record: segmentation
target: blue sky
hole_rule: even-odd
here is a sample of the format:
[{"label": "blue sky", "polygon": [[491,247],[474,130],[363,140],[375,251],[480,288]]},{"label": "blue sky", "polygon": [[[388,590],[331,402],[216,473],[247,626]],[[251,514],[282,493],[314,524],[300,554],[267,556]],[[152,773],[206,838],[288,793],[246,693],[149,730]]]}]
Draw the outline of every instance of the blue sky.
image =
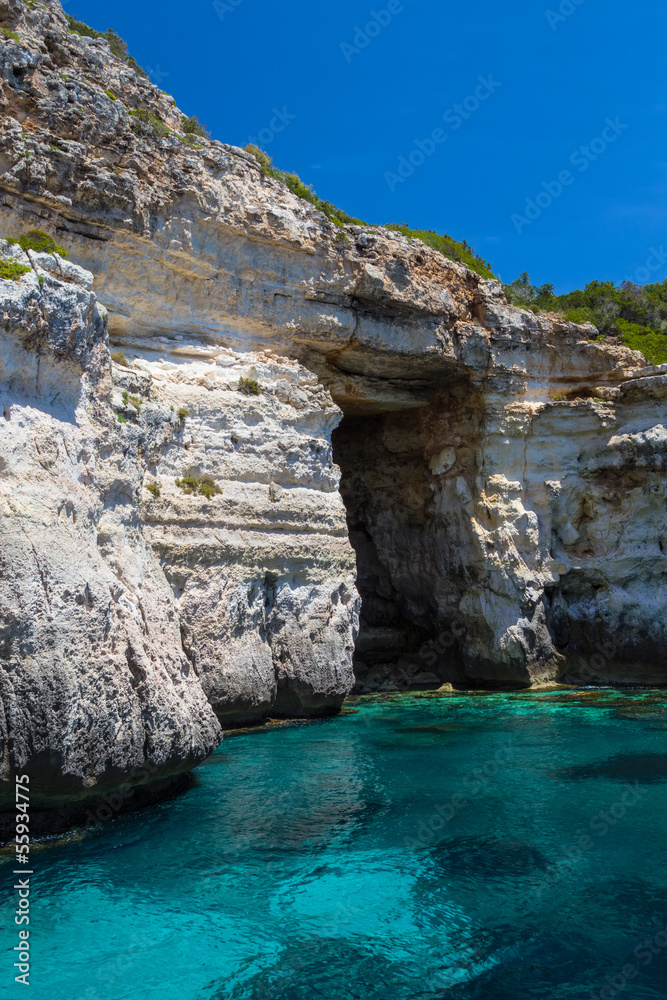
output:
[{"label": "blue sky", "polygon": [[664,280],[667,276],[667,209],[667,74],[667,6],[663,0],[645,0],[631,5],[619,0],[477,0],[473,3],[416,0],[344,0],[319,4],[302,0],[192,0],[188,5],[172,0],[67,0],[64,10],[101,30],[112,26],[128,43],[132,55],[187,113],[196,114],[219,140],[243,146],[254,136],[282,169],[293,169],[323,197],[370,223],[402,222],[467,240],[507,283],[525,269],[536,283],[553,282],[561,292],[592,280]]}]

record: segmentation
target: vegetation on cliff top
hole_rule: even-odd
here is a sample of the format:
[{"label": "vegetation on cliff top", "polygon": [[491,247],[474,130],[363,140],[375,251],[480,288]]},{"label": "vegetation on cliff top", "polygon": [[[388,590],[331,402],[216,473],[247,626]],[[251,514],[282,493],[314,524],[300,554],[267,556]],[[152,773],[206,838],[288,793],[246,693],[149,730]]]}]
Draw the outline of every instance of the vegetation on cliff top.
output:
[{"label": "vegetation on cliff top", "polygon": [[[305,184],[296,173],[282,171],[275,167],[270,156],[256,146],[248,145],[246,149],[258,162],[264,176],[269,176],[284,183],[292,193],[312,204],[341,229],[346,225],[368,225],[364,221],[351,216],[328,201],[321,200],[310,186]],[[407,237],[418,239],[439,252],[448,259],[463,263],[484,278],[494,278],[489,264],[482,258],[465,242],[457,241],[447,235],[441,236],[433,231],[412,230],[406,224],[389,224],[382,228],[400,232]]]},{"label": "vegetation on cliff top", "polygon": [[[532,286],[526,272],[504,288],[508,302],[535,312],[547,311],[562,314],[565,319],[575,323],[589,322],[596,326],[602,339],[613,337],[630,348],[641,351],[650,363],[667,363],[667,282],[643,286],[624,281],[619,287],[610,282],[591,281],[585,288],[562,295],[553,295],[553,285]],[[268,154],[253,144],[245,148],[258,162],[263,175],[279,180],[296,196],[309,202],[341,230],[340,241],[346,240],[343,231],[346,225],[367,225],[364,221],[349,215],[330,202],[324,200],[294,172],[283,171],[276,167]],[[442,254],[446,258],[463,264],[487,280],[495,278],[490,265],[465,240],[461,242],[431,230],[414,230],[404,223],[392,223],[383,227],[420,241]],[[127,45],[114,30],[100,32],[66,14],[69,30],[85,37],[106,39],[112,53],[143,76],[148,76],[128,53]],[[144,109],[130,110],[133,119],[132,128],[139,133],[156,139],[166,136],[171,130],[156,116]],[[197,139],[209,138],[209,133],[196,117],[183,118],[181,141],[196,148]],[[25,249],[48,249],[36,246],[25,247],[21,241],[39,234],[31,233],[17,242]],[[48,251],[67,255],[52,240]],[[117,99],[111,92],[107,92],[112,99]]]},{"label": "vegetation on cliff top", "polygon": [[285,184],[292,193],[308,202],[321,211],[336,225],[341,228],[346,224],[367,225],[362,220],[352,217],[329,202],[321,200],[310,186],[306,185],[295,172],[285,172],[275,167],[271,158],[264,151],[253,145],[248,145],[246,149],[259,163],[263,176],[269,176]]},{"label": "vegetation on cliff top", "polygon": [[405,237],[417,239],[441,253],[445,257],[456,262],[462,263],[485,279],[491,279],[495,278],[489,263],[474,251],[465,240],[461,242],[455,240],[447,235],[441,236],[434,231],[412,230],[405,224],[388,224],[384,228],[402,233]]},{"label": "vegetation on cliff top", "polygon": [[612,282],[593,281],[581,289],[562,295],[553,294],[553,285],[532,286],[528,273],[523,272],[512,284],[503,287],[510,303],[537,312],[547,311],[563,315],[565,319],[575,323],[591,322],[599,330],[601,338],[614,337],[627,347],[642,352],[649,362],[656,364],[667,363],[667,281],[643,286],[625,281],[618,287]]},{"label": "vegetation on cliff top", "polygon": [[67,23],[70,31],[83,37],[98,38],[103,38],[109,45],[111,52],[134,70],[140,76],[147,78],[145,71],[141,68],[133,57],[129,55],[127,45],[124,41],[113,29],[109,29],[105,32],[98,31],[66,14]]}]

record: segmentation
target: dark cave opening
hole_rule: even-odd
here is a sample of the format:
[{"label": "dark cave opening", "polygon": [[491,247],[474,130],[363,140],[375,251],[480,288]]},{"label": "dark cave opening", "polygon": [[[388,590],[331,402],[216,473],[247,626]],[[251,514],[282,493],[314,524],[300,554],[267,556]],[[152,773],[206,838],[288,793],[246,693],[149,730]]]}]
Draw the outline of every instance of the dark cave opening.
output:
[{"label": "dark cave opening", "polygon": [[356,645],[354,666],[357,693],[385,688],[397,689],[438,687],[444,679],[439,658],[432,653],[440,631],[438,609],[434,594],[430,592],[424,563],[430,561],[427,551],[431,544],[429,512],[432,496],[424,453],[423,432],[414,410],[366,415],[346,415],[332,435],[334,460],[341,470],[340,491],[346,508],[350,540],[357,557],[357,587],[362,599],[359,634]]}]

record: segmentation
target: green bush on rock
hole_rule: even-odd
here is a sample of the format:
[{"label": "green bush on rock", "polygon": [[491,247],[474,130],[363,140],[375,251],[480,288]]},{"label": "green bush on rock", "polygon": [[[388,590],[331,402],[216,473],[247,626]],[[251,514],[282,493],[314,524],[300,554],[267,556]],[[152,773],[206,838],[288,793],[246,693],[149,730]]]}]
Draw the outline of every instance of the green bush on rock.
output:
[{"label": "green bush on rock", "polygon": [[15,261],[0,261],[0,278],[7,280],[12,280],[17,281],[24,274],[32,270],[29,266],[23,265]]},{"label": "green bush on rock", "polygon": [[459,242],[447,235],[442,236],[434,231],[413,230],[403,224],[388,224],[383,228],[402,233],[405,237],[417,239],[439,252],[446,258],[465,265],[485,279],[491,279],[495,278],[489,263],[478,254],[465,241]]},{"label": "green bush on rock", "polygon": [[88,37],[93,39],[102,38],[107,42],[112,53],[128,65],[140,76],[148,78],[146,73],[128,53],[127,45],[124,41],[113,29],[109,29],[105,32],[98,31],[71,16],[66,14],[67,23],[70,31],[82,37]]},{"label": "green bush on rock", "polygon": [[262,394],[262,389],[259,383],[256,380],[240,377],[238,387],[239,391],[247,395],[254,395],[258,396]]},{"label": "green bush on rock", "polygon": [[36,230],[32,230],[18,238],[10,238],[6,241],[12,245],[17,245],[25,251],[31,250],[35,252],[44,253],[54,253],[66,259],[68,255],[66,250],[58,244],[53,238],[43,231]]},{"label": "green bush on rock", "polygon": [[177,486],[189,495],[201,495],[210,500],[214,496],[222,493],[222,490],[212,477],[206,475],[199,477],[186,477],[175,480]]},{"label": "green bush on rock", "polygon": [[131,124],[132,129],[138,134],[155,140],[166,137],[171,131],[165,123],[155,115],[146,109],[132,109],[129,113],[133,120]]},{"label": "green bush on rock", "polygon": [[[296,196],[305,200],[324,213],[334,225],[342,229],[347,225],[366,226],[365,222],[349,215],[328,201],[323,201],[313,190],[311,186],[305,184],[296,173],[282,171],[275,167],[270,156],[253,144],[245,147],[246,152],[250,153],[258,163],[264,177],[271,177],[283,183]],[[405,224],[389,224],[382,228],[400,232],[405,236],[418,239],[439,252],[447,258],[464,264],[485,278],[495,278],[490,265],[465,242],[459,242],[446,235],[441,236],[433,231],[412,230]],[[335,243],[340,244],[345,242],[344,236],[336,234]]]},{"label": "green bush on rock", "polygon": [[503,287],[509,303],[535,312],[547,311],[561,314],[567,321],[579,324],[589,322],[597,328],[600,336],[592,339],[615,338],[629,348],[640,351],[653,364],[667,363],[667,281],[643,286],[627,281],[618,286],[611,282],[592,281],[583,289],[560,295],[554,294],[554,284],[532,286],[528,273],[524,272],[512,283]]},{"label": "green bush on rock", "polygon": [[307,201],[322,212],[336,225],[341,227],[347,224],[366,225],[363,221],[352,217],[329,202],[321,200],[311,188],[302,181],[296,173],[282,171],[274,166],[271,158],[263,151],[251,144],[244,148],[258,161],[263,177],[269,176],[285,184],[290,191],[298,197]]},{"label": "green bush on rock", "polygon": [[210,134],[204,125],[199,120],[196,116],[191,116],[183,119],[182,124],[182,131],[187,136],[203,138],[210,138]]}]

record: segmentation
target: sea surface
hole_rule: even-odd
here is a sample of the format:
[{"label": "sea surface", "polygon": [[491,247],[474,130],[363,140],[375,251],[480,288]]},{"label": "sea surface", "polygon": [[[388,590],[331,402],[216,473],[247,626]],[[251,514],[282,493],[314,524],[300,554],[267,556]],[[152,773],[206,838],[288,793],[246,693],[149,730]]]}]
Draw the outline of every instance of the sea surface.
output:
[{"label": "sea surface", "polygon": [[13,983],[15,882],[5,854],[1,871],[1,996],[26,996],[34,1000],[410,1000],[417,998],[512,1000],[667,998],[667,700],[664,692],[559,691],[536,694],[398,695],[353,700],[341,717],[232,735],[197,772],[191,789],[155,807],[111,819],[98,830],[40,842],[32,853],[31,986]]}]

